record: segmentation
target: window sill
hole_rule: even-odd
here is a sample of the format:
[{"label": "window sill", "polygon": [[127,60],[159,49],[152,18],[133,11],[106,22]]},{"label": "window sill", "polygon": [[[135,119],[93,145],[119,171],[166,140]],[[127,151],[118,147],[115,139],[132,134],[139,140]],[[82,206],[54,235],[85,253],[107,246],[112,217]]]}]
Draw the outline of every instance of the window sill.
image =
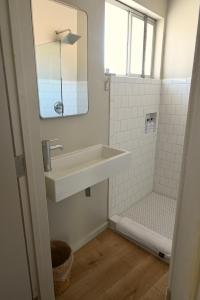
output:
[{"label": "window sill", "polygon": [[111,76],[117,78],[124,78],[131,79],[146,80],[160,80],[155,78],[154,77],[148,76],[143,77],[138,75],[121,75],[113,73],[104,73],[105,76]]},{"label": "window sill", "polygon": [[139,84],[148,83],[150,84],[155,83],[160,83],[161,79],[159,79],[151,77],[138,77],[122,75],[111,74],[105,73],[105,76],[111,77],[113,82],[126,83],[135,83]]}]

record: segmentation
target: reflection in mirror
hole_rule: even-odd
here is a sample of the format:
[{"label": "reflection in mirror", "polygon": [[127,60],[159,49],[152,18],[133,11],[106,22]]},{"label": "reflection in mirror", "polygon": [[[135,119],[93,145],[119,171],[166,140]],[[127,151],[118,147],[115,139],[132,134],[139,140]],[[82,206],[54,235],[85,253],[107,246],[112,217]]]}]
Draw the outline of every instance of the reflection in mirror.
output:
[{"label": "reflection in mirror", "polygon": [[88,112],[88,93],[87,70],[87,16],[85,12],[73,8],[53,1],[45,0],[32,0],[33,19],[35,42],[35,47],[37,71],[40,114],[41,118],[54,118],[84,114]]},{"label": "reflection in mirror", "polygon": [[[36,47],[36,55],[38,83],[38,88],[40,104],[40,112],[42,117],[45,118],[53,117],[57,117],[58,113],[54,110],[55,103],[62,101],[61,98],[61,79],[60,56],[60,42],[53,42],[51,43],[43,44]],[[59,115],[62,115],[62,111],[60,114]]]}]

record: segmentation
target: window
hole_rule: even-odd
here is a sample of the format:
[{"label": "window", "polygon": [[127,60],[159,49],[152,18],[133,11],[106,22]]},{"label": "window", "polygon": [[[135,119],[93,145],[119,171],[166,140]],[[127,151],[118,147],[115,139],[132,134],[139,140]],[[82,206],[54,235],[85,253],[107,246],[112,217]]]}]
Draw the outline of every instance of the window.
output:
[{"label": "window", "polygon": [[152,71],[154,54],[155,38],[155,31],[156,21],[153,19],[122,4],[112,0],[112,2],[106,2],[105,13],[105,71],[111,73],[122,75],[137,76],[148,77],[152,76]]},{"label": "window", "polygon": [[127,49],[127,43],[128,21],[128,11],[124,10],[119,7],[106,2],[106,15],[105,20],[106,18],[105,35],[105,51],[106,49],[105,58],[105,68],[108,69],[110,73],[122,74],[126,73]]}]

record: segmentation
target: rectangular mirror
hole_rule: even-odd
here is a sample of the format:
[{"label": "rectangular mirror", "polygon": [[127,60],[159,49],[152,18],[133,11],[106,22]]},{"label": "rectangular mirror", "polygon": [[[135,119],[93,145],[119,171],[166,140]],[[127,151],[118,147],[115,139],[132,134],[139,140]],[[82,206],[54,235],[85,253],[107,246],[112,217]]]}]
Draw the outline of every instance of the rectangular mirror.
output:
[{"label": "rectangular mirror", "polygon": [[88,112],[88,90],[87,67],[87,13],[67,5],[61,4],[55,1],[45,0],[32,0],[33,23],[34,29],[37,74],[40,113],[42,119],[51,118],[57,118],[85,114]]}]

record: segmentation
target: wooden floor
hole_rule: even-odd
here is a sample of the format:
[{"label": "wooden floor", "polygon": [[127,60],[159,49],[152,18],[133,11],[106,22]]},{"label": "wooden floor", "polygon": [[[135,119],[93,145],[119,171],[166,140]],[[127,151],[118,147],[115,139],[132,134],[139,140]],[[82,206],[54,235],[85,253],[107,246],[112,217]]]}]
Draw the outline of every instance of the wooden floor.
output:
[{"label": "wooden floor", "polygon": [[75,253],[75,259],[72,272],[71,285],[63,295],[57,298],[59,300],[139,300],[165,300],[165,290],[167,285],[168,265],[162,262],[150,254],[110,230],[106,230],[95,239]]}]

